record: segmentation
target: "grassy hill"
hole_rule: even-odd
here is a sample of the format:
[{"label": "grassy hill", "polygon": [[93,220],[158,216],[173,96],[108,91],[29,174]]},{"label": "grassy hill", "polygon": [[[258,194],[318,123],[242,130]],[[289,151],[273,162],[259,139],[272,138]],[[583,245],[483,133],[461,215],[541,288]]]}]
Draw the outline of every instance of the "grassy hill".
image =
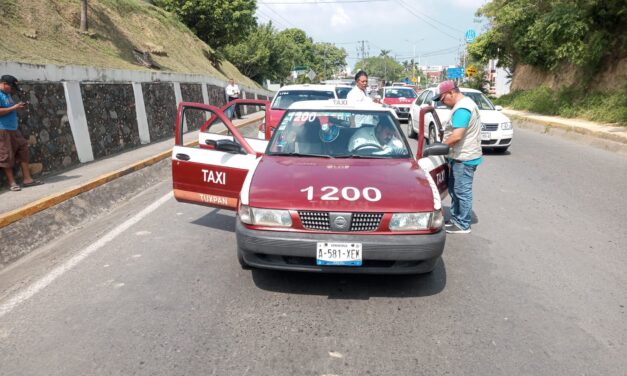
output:
[{"label": "grassy hill", "polygon": [[107,68],[155,71],[138,64],[132,50],[150,51],[153,60],[161,67],[160,71],[203,74],[222,79],[233,77],[238,83],[253,87],[260,86],[244,76],[229,61],[224,61],[219,70],[213,67],[206,55],[213,49],[198,38],[183,24],[172,15],[142,0],[89,0],[89,33],[79,32],[80,18],[80,3],[76,0],[0,0],[0,25],[3,31],[0,40],[0,60],[39,64],[80,65]]}]

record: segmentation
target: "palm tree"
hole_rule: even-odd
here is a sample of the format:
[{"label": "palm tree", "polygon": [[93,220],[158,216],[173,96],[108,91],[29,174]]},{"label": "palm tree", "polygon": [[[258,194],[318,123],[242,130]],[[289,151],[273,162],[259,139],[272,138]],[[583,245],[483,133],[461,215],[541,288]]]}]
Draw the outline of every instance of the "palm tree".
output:
[{"label": "palm tree", "polygon": [[382,49],[381,51],[380,49],[380,54],[379,56],[383,57],[387,57],[388,55],[391,51],[392,50],[386,50]]}]

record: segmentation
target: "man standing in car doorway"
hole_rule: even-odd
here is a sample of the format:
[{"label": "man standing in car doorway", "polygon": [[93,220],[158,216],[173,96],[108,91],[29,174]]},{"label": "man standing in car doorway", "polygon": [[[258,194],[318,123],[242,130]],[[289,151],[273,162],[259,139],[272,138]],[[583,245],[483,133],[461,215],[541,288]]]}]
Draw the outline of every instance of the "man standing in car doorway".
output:
[{"label": "man standing in car doorway", "polygon": [[449,193],[451,197],[451,220],[445,227],[447,233],[471,233],[472,207],[472,186],[475,172],[478,166],[482,161],[482,152],[480,134],[481,124],[479,111],[474,101],[462,94],[454,81],[449,80],[439,83],[434,101],[440,101],[448,107],[452,108],[450,117],[444,125],[444,143],[450,146],[450,150],[448,156],[450,167],[448,186]]},{"label": "man standing in car doorway", "polygon": [[[225,91],[227,98],[227,102],[229,102],[233,100],[238,99],[240,95],[240,91],[239,86],[235,83],[233,78],[229,79],[228,84],[225,89]],[[237,119],[241,119],[241,115],[240,110],[238,105],[236,105],[235,108],[235,114]]]}]

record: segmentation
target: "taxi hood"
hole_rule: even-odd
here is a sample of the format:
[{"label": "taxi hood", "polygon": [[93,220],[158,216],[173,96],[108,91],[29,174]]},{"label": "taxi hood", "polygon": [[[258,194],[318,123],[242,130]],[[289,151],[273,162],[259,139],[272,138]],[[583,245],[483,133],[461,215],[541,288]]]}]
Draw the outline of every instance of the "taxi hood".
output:
[{"label": "taxi hood", "polygon": [[[425,212],[434,210],[433,193],[424,172],[413,159],[330,159],[307,157],[288,157],[264,155],[261,160],[253,176],[249,190],[249,204],[254,207],[299,210],[385,212]],[[370,199],[365,198],[364,190],[370,187],[380,191],[380,199],[376,199],[373,189],[366,190]]]}]

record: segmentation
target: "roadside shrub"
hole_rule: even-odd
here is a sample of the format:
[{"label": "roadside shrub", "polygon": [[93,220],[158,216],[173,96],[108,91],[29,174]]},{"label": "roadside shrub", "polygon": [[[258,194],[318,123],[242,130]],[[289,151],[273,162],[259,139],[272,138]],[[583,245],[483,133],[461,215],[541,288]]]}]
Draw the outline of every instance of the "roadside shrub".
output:
[{"label": "roadside shrub", "polygon": [[577,86],[563,88],[557,91],[552,90],[547,87],[539,87],[531,90],[514,92],[500,97],[495,100],[496,104],[506,107],[533,112],[545,115],[556,115],[569,118],[576,117],[598,122],[609,123],[617,123],[623,126],[627,126],[627,84],[623,89],[612,92],[589,91]]}]

